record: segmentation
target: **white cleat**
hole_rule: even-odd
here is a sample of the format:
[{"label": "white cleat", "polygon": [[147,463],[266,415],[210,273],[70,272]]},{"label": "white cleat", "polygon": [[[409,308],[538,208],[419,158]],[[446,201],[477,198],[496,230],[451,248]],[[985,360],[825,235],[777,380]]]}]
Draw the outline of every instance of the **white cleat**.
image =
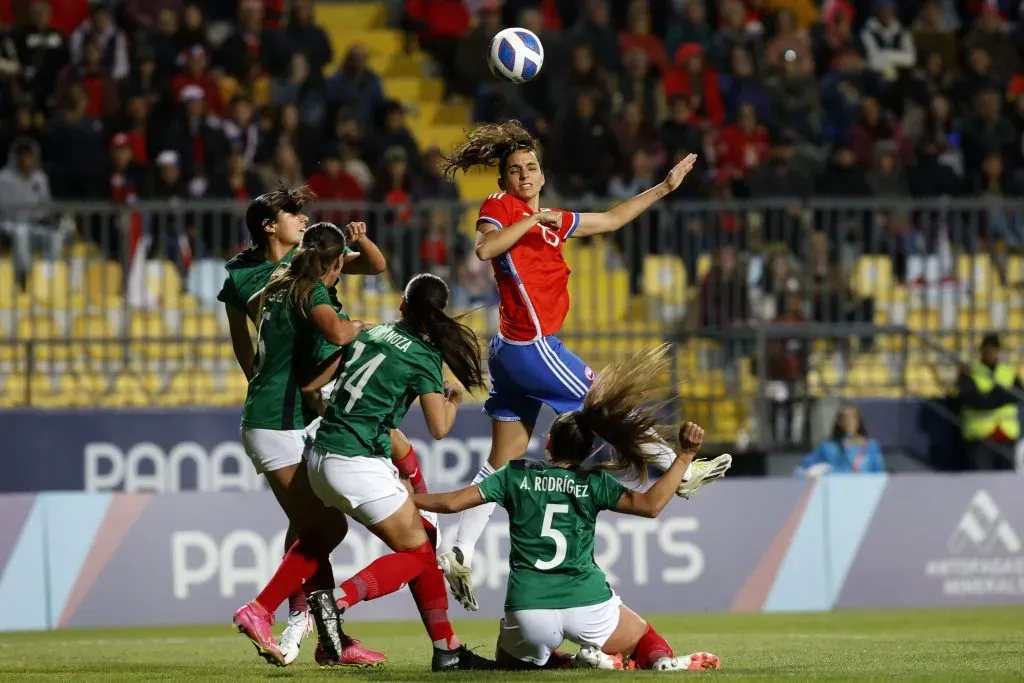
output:
[{"label": "white cleat", "polygon": [[713,654],[705,652],[699,652],[683,657],[663,657],[653,664],[652,670],[666,672],[678,671],[717,670],[721,666],[719,658]]},{"label": "white cleat", "polygon": [[310,612],[290,612],[286,627],[282,633],[279,643],[279,648],[284,658],[284,664],[289,665],[298,657],[302,640],[313,631],[313,619]]},{"label": "white cleat", "polygon": [[590,647],[582,647],[573,658],[573,667],[579,669],[623,670],[625,668],[622,655],[609,655],[596,648]]},{"label": "white cleat", "polygon": [[731,466],[733,457],[729,454],[723,454],[711,460],[696,460],[692,462],[692,471],[690,479],[681,483],[677,491],[676,495],[685,499],[689,499],[702,487],[724,477],[725,473]]},{"label": "white cleat", "polygon": [[464,564],[461,551],[456,547],[451,550],[439,556],[438,561],[453,596],[464,608],[470,611],[477,611],[479,607],[472,585],[472,571],[470,567]]}]

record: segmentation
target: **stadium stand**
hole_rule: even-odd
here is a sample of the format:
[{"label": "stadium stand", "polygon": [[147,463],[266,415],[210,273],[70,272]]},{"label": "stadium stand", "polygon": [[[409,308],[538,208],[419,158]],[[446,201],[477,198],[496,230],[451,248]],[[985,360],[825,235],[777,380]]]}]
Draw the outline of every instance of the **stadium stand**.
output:
[{"label": "stadium stand", "polygon": [[[233,405],[241,402],[246,386],[234,363],[218,293],[226,260],[244,244],[241,206],[278,180],[313,183],[321,197],[315,216],[341,221],[363,217],[390,258],[389,273],[377,278],[345,278],[338,294],[353,314],[373,321],[393,314],[408,274],[427,268],[450,279],[456,303],[483,336],[494,330],[494,284],[471,250],[477,203],[496,188],[492,173],[470,174],[450,183],[438,175],[439,152],[451,147],[474,122],[517,117],[544,142],[550,204],[595,208],[650,187],[681,153],[700,152],[700,171],[666,204],[613,237],[568,245],[574,307],[563,334],[594,367],[666,338],[675,342],[684,413],[710,426],[713,438],[727,442],[756,419],[758,398],[785,404],[825,396],[945,396],[955,384],[958,359],[972,359],[983,332],[1000,330],[1010,357],[1020,361],[1024,271],[1024,36],[1016,2],[922,2],[633,0],[628,2],[410,0],[406,2],[53,2],[16,0],[0,22],[0,292],[0,407]],[[541,35],[547,54],[543,76],[520,88],[494,81],[484,63],[487,36],[506,25],[522,25]]]}]

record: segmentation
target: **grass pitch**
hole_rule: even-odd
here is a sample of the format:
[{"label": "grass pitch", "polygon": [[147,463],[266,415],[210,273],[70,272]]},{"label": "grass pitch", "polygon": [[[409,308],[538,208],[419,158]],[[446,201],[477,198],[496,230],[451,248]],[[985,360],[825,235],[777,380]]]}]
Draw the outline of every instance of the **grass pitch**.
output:
[{"label": "grass pitch", "polygon": [[[249,642],[226,625],[218,627],[106,629],[0,634],[0,681],[20,680],[127,681],[183,681],[275,679],[286,680],[367,679],[371,681],[417,681],[442,679],[512,681],[545,678],[561,681],[687,675],[734,681],[807,680],[842,681],[1019,681],[1024,679],[1024,608],[905,611],[859,611],[820,614],[682,615],[652,617],[652,621],[680,654],[703,649],[720,655],[724,667],[720,671],[670,674],[612,672],[468,673],[436,676],[429,673],[429,646],[418,622],[363,624],[349,622],[350,632],[372,647],[388,651],[389,664],[375,670],[320,669],[312,662],[312,640],[306,640],[299,661],[285,669],[271,667],[258,658]],[[496,632],[495,621],[459,620],[455,630],[464,641],[490,655]]]}]

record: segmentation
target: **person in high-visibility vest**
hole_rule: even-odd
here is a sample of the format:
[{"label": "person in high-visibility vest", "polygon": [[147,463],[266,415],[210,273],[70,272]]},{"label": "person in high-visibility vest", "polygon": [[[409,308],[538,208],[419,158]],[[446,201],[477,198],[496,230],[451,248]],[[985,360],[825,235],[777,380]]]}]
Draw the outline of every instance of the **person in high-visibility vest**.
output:
[{"label": "person in high-visibility vest", "polygon": [[1016,366],[999,361],[1000,341],[996,334],[988,334],[983,338],[979,360],[969,367],[962,367],[958,383],[962,422],[962,432],[966,447],[967,468],[982,470],[1000,470],[1013,469],[1013,451],[1020,434],[1019,398],[1024,392]]}]

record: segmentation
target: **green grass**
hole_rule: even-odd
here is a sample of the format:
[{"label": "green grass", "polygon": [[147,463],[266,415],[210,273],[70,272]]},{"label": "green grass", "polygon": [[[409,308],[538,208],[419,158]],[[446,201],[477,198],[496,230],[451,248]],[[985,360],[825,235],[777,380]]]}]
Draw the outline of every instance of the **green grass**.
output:
[{"label": "green grass", "polygon": [[[725,680],[819,680],[1020,681],[1024,671],[1024,608],[999,608],[993,609],[905,611],[857,611],[821,614],[777,615],[679,615],[655,617],[652,621],[680,654],[704,649],[720,655],[724,668],[717,672],[686,674]],[[418,622],[362,624],[349,622],[350,630],[369,646],[388,651],[389,664],[371,672],[318,668],[312,661],[312,643],[308,639],[298,662],[285,669],[273,668],[258,659],[248,641],[227,627],[96,629],[35,633],[8,633],[0,635],[0,680],[148,681],[159,680],[185,681],[271,679],[333,679],[364,678],[371,681],[419,681],[429,678],[429,646]],[[536,673],[452,674],[442,678],[506,681],[544,678],[562,680],[663,676],[671,674],[566,671]],[[489,653],[497,630],[495,621],[457,621],[456,630],[464,641]]]}]

